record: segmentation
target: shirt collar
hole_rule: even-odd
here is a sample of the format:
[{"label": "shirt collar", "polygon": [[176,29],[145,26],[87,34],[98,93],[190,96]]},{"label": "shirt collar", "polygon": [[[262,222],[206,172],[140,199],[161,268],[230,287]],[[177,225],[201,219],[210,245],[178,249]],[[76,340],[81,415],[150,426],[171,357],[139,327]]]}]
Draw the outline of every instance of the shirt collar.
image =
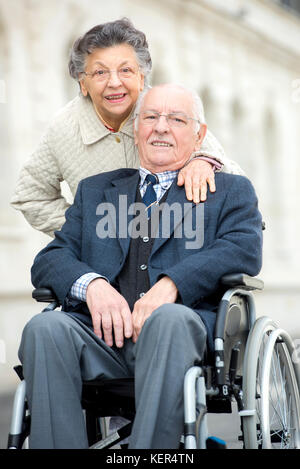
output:
[{"label": "shirt collar", "polygon": [[[79,95],[78,106],[78,115],[79,125],[83,143],[87,145],[92,144],[104,138],[112,132],[102,123],[95,110],[92,102],[90,98]],[[133,111],[125,122],[121,126],[119,132],[127,135],[133,138]]]},{"label": "shirt collar", "polygon": [[[175,170],[177,171],[167,171],[159,173],[155,173],[158,179],[158,184],[160,184],[161,185],[163,189],[168,189],[177,176],[179,172],[179,170]],[[141,167],[139,168],[140,178],[140,188],[144,185],[147,174],[152,174],[148,169]]]}]

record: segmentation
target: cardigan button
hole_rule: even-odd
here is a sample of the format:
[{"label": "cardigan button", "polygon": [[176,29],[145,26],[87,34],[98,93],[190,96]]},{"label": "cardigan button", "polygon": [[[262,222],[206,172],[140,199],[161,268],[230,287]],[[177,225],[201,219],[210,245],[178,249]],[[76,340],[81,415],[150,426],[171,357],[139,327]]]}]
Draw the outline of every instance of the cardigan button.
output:
[{"label": "cardigan button", "polygon": [[140,268],[142,271],[147,270],[148,266],[147,268],[147,265],[143,264],[140,266]]}]

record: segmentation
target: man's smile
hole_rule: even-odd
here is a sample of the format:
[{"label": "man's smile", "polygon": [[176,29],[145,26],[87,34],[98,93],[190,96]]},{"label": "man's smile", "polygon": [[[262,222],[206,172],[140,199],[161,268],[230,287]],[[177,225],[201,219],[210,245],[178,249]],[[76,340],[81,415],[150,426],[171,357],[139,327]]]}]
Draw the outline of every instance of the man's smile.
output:
[{"label": "man's smile", "polygon": [[161,140],[153,140],[153,141],[149,143],[153,146],[162,147],[174,147],[172,146],[174,145],[169,142]]}]

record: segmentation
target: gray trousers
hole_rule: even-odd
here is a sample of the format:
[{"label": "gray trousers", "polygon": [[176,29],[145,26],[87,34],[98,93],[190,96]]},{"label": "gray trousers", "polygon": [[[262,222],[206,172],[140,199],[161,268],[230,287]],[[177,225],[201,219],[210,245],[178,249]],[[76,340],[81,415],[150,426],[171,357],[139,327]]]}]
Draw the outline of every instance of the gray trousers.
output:
[{"label": "gray trousers", "polygon": [[145,323],[136,344],[127,338],[122,349],[108,346],[94,334],[92,330],[70,314],[59,311],[43,313],[33,317],[24,328],[19,353],[27,388],[27,395],[31,416],[30,448],[66,448],[79,449],[88,447],[83,413],[81,407],[82,381],[103,378],[109,379],[135,377],[136,416],[129,442],[129,449],[178,449],[180,437],[183,432],[183,384],[185,372],[198,360],[202,358],[206,342],[206,331],[201,318],[192,310],[184,306],[175,304],[166,304],[154,311]]}]

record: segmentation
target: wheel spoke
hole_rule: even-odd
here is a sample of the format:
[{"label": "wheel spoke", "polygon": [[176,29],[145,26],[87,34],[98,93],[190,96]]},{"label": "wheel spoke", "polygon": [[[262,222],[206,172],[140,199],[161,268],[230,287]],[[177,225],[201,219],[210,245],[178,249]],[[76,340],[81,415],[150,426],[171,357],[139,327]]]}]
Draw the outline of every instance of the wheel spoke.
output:
[{"label": "wheel spoke", "polygon": [[[245,368],[244,372],[247,376],[244,394],[249,393],[250,397],[245,400],[248,409],[256,407],[256,417],[244,419],[246,448],[265,447],[288,449],[299,447],[300,436],[299,407],[299,391],[294,369],[289,350],[292,350],[291,339],[285,331],[278,328],[269,318],[263,317],[257,320],[250,334],[250,342],[245,359]],[[255,389],[250,387],[255,372]]]}]

